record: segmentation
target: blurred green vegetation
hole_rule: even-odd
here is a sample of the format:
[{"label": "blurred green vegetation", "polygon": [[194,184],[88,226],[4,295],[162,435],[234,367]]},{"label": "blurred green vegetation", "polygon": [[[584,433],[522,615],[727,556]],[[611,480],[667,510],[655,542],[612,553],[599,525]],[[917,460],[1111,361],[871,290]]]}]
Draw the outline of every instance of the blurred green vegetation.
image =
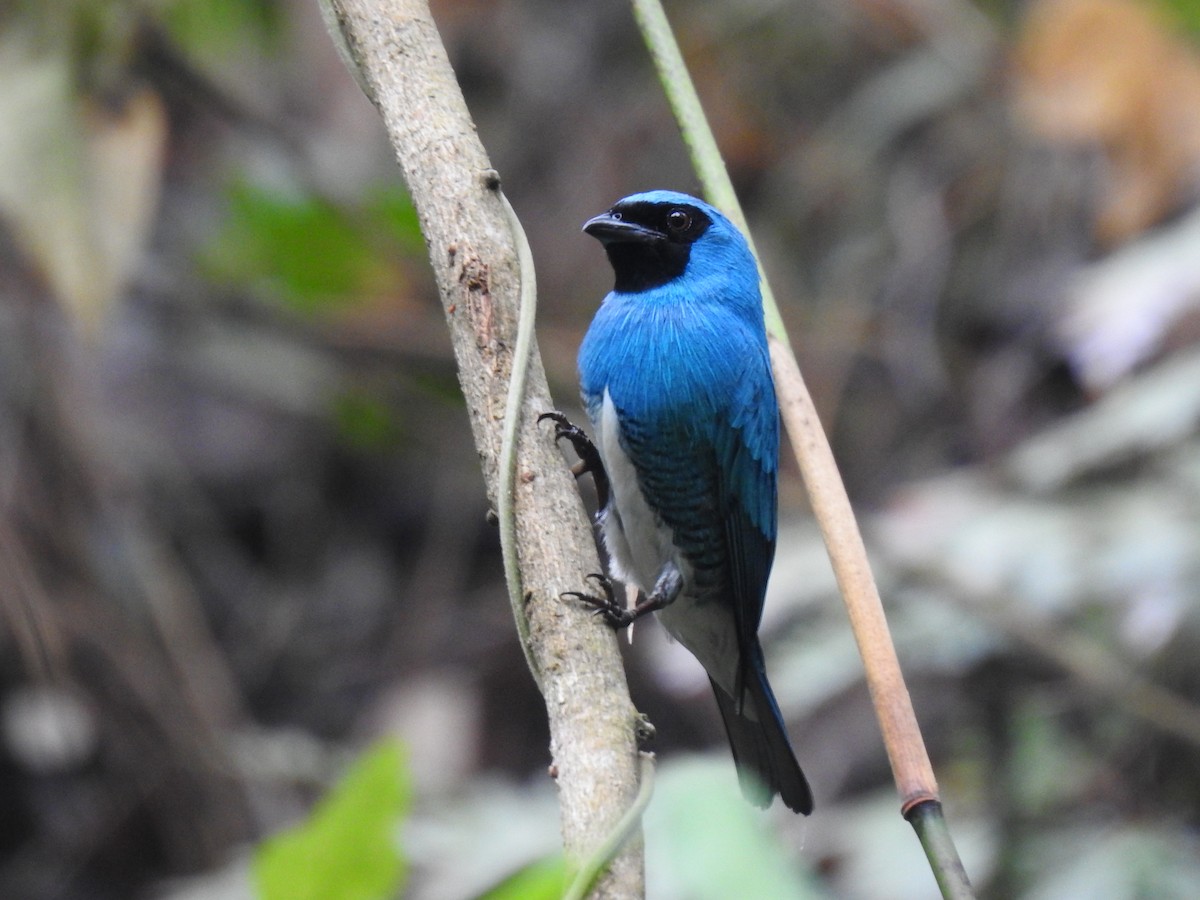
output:
[{"label": "blurred green vegetation", "polygon": [[1158,4],[1164,8],[1174,20],[1180,23],[1190,34],[1193,38],[1200,37],[1200,3],[1195,0],[1155,0]]},{"label": "blurred green vegetation", "polygon": [[481,895],[480,900],[557,900],[563,896],[568,872],[565,862],[560,855],[537,861],[523,868],[500,884]]},{"label": "blurred green vegetation", "polygon": [[326,795],[303,824],[270,838],[255,852],[254,873],[259,895],[266,900],[366,900],[396,896],[402,890],[409,868],[400,846],[400,827],[411,803],[412,790],[402,748],[396,741],[384,741],[363,753],[330,794]]},{"label": "blurred green vegetation", "polygon": [[158,19],[171,37],[184,52],[204,55],[233,53],[254,46],[275,50],[281,49],[285,27],[286,5],[275,0],[169,0],[161,4]]},{"label": "blurred green vegetation", "polygon": [[228,212],[223,226],[201,258],[205,274],[215,283],[242,288],[283,303],[301,313],[310,314],[364,302],[393,292],[399,294],[405,290],[404,272],[396,262],[419,252],[422,245],[416,214],[405,192],[396,187],[371,190],[366,201],[351,210],[310,194],[286,194],[239,181],[228,190]]}]

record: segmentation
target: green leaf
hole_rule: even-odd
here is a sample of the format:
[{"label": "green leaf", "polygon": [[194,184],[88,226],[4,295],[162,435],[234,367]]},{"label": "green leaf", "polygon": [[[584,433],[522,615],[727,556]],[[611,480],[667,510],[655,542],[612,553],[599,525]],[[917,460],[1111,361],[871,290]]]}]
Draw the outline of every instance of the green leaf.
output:
[{"label": "green leaf", "polygon": [[398,826],[409,805],[411,790],[403,750],[397,741],[385,740],[370,748],[354,764],[336,788],[319,803],[307,822],[264,841],[255,854],[253,873],[259,896],[265,900],[372,900],[396,895],[405,881],[408,867],[398,842]]},{"label": "green leaf", "polygon": [[536,861],[523,868],[481,896],[478,900],[559,900],[566,886],[567,868],[565,860],[560,854]]},{"label": "green leaf", "polygon": [[208,277],[216,282],[248,288],[308,314],[339,308],[404,291],[407,281],[400,259],[424,254],[419,224],[410,200],[402,190],[390,187],[376,192],[358,208],[343,208],[322,198],[299,192],[279,191],[239,181],[228,190],[228,218],[200,259]]},{"label": "green leaf", "polygon": [[1158,0],[1158,6],[1166,11],[1172,20],[1193,36],[1200,34],[1200,0]]},{"label": "green leaf", "polygon": [[661,768],[654,797],[644,821],[647,858],[648,895],[695,900],[721,900],[732,897],[785,897],[805,900],[826,897],[813,878],[802,871],[771,830],[765,817],[744,801],[737,788],[733,765],[726,757],[679,760]]},{"label": "green leaf", "polygon": [[243,48],[250,42],[268,45],[276,41],[281,32],[284,19],[280,6],[275,0],[173,0],[159,13],[170,36],[188,53],[204,56],[231,53]]},{"label": "green leaf", "polygon": [[229,195],[229,218],[214,244],[208,248],[203,260],[215,281],[246,284],[306,312],[355,299],[371,279],[372,272],[379,266],[369,245],[341,211],[328,202],[308,196],[277,193],[242,182],[233,186]]}]

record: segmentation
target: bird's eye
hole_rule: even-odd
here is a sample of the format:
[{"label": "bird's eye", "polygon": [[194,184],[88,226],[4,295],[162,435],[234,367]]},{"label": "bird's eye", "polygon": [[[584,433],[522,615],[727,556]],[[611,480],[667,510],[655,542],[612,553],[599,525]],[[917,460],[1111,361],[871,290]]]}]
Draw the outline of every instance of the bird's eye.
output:
[{"label": "bird's eye", "polygon": [[686,230],[691,223],[691,218],[686,212],[680,209],[675,209],[670,212],[667,217],[667,224],[669,229],[675,232],[682,232]]},{"label": "bird's eye", "polygon": [[609,217],[614,220],[619,221],[623,219],[622,213],[618,212],[612,212]]}]

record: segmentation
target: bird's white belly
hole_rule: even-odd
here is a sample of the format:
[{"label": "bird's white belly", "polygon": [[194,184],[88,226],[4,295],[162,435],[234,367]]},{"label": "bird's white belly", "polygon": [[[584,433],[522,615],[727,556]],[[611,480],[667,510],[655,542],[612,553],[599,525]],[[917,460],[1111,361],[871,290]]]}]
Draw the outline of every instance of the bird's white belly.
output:
[{"label": "bird's white belly", "polygon": [[676,600],[657,614],[665,628],[692,653],[716,681],[732,696],[740,659],[736,624],[729,604],[716,597],[697,597],[691,592],[693,569],[675,545],[672,529],[664,524],[647,503],[639,486],[634,466],[620,445],[618,417],[606,389],[595,426],[598,437],[600,454],[608,475],[612,492],[612,506],[601,522],[602,534],[609,557],[612,577],[649,595],[667,563],[674,563],[683,577],[683,587]]},{"label": "bird's white belly", "polygon": [[599,439],[599,450],[609,478],[615,509],[610,509],[602,521],[602,530],[614,577],[649,594],[659,574],[668,562],[675,562],[687,584],[690,571],[674,543],[672,530],[664,524],[648,505],[639,486],[634,466],[620,445],[618,417],[610,397],[606,389],[596,426]]}]

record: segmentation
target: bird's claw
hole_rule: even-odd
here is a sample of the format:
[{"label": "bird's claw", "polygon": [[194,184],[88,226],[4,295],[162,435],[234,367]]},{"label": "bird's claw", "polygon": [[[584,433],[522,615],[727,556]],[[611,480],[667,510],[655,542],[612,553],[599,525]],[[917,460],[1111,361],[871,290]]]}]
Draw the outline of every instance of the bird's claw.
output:
[{"label": "bird's claw", "polygon": [[593,615],[601,616],[606,623],[615,629],[626,627],[632,623],[636,617],[631,611],[617,601],[614,587],[610,578],[598,573],[592,573],[587,576],[587,580],[596,582],[603,593],[602,597],[587,593],[573,591],[565,592],[560,596],[573,598],[592,608]]},{"label": "bird's claw", "polygon": [[594,444],[583,429],[575,425],[563,414],[557,411],[549,411],[538,416],[538,424],[547,419],[555,423],[555,441],[568,440],[579,458],[580,462],[570,470],[577,478],[586,473],[591,473],[594,481],[600,510],[607,508],[610,497],[610,483],[598,450]]}]

